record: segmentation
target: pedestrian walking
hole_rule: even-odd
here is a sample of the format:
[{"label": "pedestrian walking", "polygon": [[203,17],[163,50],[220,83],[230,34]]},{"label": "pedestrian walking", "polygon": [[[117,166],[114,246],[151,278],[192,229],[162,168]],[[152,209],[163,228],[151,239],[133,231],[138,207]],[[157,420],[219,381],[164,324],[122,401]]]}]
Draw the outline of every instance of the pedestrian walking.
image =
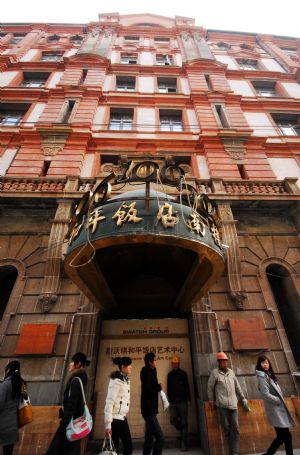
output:
[{"label": "pedestrian walking", "polygon": [[117,357],[113,359],[113,363],[118,366],[118,370],[111,373],[108,387],[108,391],[105,403],[104,413],[105,431],[105,436],[110,437],[111,436],[117,453],[118,452],[119,446],[119,439],[121,439],[123,450],[123,455],[132,455],[132,440],[128,422],[126,417],[130,406],[130,382],[129,377],[131,373],[132,365],[132,359],[128,357]]},{"label": "pedestrian walking", "polygon": [[216,406],[217,408],[221,424],[224,430],[228,443],[229,451],[229,455],[239,455],[239,445],[240,439],[239,434],[238,411],[237,406],[238,400],[237,396],[241,399],[244,407],[247,407],[247,401],[245,397],[233,370],[228,368],[228,356],[223,352],[219,352],[217,355],[218,367],[212,370],[208,383],[208,396],[210,407]]},{"label": "pedestrian walking", "polygon": [[142,391],[141,392],[141,412],[145,422],[145,437],[143,447],[143,455],[161,455],[163,450],[164,442],[164,435],[157,419],[158,409],[158,393],[163,389],[163,385],[157,381],[156,358],[154,352],[150,352],[145,355],[144,360],[145,365],[142,369],[140,375]]},{"label": "pedestrian walking", "polygon": [[87,386],[88,380],[86,368],[90,363],[85,354],[81,352],[78,352],[73,355],[72,360],[69,366],[69,376],[64,393],[63,404],[63,409],[60,409],[59,416],[61,419],[59,426],[45,455],[80,455],[80,440],[70,442],[66,436],[66,428],[70,422],[71,418],[75,419],[83,415],[84,409],[84,398],[83,400],[81,385],[79,379],[81,380],[84,388]]},{"label": "pedestrian walking", "polygon": [[258,357],[256,368],[256,374],[258,382],[258,388],[262,396],[267,417],[270,424],[275,428],[276,436],[267,450],[263,455],[273,455],[282,444],[284,443],[286,455],[293,455],[292,438],[289,428],[295,426],[295,423],[285,403],[281,389],[279,385],[278,380],[274,372],[270,361],[267,356],[263,355]]},{"label": "pedestrian walking", "polygon": [[18,421],[18,407],[21,396],[22,387],[27,385],[26,384],[20,373],[20,361],[14,360],[6,364],[4,380],[0,385],[0,444],[3,449],[3,455],[13,455],[14,444],[19,440]]},{"label": "pedestrian walking", "polygon": [[190,389],[186,372],[180,368],[180,357],[176,356],[172,356],[171,362],[172,370],[168,373],[167,382],[167,393],[170,404],[169,411],[170,409],[170,423],[180,432],[181,440],[181,451],[187,451],[188,429],[188,402],[190,402]]}]

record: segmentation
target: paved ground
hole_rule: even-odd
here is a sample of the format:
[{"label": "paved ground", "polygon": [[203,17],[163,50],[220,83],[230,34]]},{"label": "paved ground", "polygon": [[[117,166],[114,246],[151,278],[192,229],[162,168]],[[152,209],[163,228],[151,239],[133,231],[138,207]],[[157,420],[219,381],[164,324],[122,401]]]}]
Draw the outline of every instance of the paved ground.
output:
[{"label": "paved ground", "polygon": [[[202,451],[198,448],[193,448],[187,452],[182,452],[178,449],[170,448],[171,449],[167,449],[163,450],[163,455],[184,455],[182,454],[191,455],[204,455],[204,452]],[[134,450],[133,454],[136,455],[141,455],[143,451],[139,450]],[[278,451],[277,450],[276,455],[286,455],[285,451]],[[88,451],[90,452],[86,452],[86,455],[92,455],[99,454],[99,452],[92,452]],[[300,449],[294,449],[294,455],[300,455]],[[260,455],[263,453],[258,453],[260,454],[254,454],[256,455]],[[246,454],[249,455],[255,455],[253,454]]]}]

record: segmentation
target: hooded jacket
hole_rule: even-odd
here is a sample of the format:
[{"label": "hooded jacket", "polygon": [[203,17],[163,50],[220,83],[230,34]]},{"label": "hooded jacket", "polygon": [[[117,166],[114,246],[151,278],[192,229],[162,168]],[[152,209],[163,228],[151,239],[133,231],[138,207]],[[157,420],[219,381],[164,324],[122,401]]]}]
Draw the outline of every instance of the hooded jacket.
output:
[{"label": "hooded jacket", "polygon": [[9,375],[0,385],[0,445],[6,445],[13,444],[18,441],[19,437],[18,426],[18,398],[12,398],[12,379]]},{"label": "hooded jacket", "polygon": [[129,410],[130,402],[130,382],[127,376],[124,376],[120,371],[116,371],[111,374],[111,376],[108,387],[108,391],[105,403],[104,414],[104,421],[106,429],[111,429],[111,424],[113,419],[120,420],[124,420]]},{"label": "hooded jacket", "polygon": [[268,419],[270,424],[274,427],[282,428],[286,428],[295,426],[295,423],[284,401],[283,395],[279,384],[274,381],[268,374],[260,370],[256,370],[256,374],[258,382],[258,388],[262,396],[266,413]]},{"label": "hooded jacket", "polygon": [[211,373],[208,383],[208,399],[215,402],[217,407],[229,409],[233,410],[237,408],[237,394],[240,399],[244,399],[245,397],[234,372],[228,368],[224,371],[219,368],[215,368]]}]

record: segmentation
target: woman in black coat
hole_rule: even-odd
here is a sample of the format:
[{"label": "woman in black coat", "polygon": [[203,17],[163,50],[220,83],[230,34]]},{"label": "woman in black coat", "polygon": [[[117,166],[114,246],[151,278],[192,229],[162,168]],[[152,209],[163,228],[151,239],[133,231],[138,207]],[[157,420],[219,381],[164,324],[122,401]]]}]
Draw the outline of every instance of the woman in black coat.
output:
[{"label": "woman in black coat", "polygon": [[80,382],[74,378],[80,378],[85,389],[88,382],[88,378],[85,369],[90,363],[86,358],[85,354],[79,352],[73,355],[69,368],[70,375],[64,392],[63,407],[60,411],[59,415],[61,419],[60,424],[48,449],[45,455],[80,455],[80,440],[70,442],[66,437],[66,429],[72,417],[75,419],[83,415],[84,409],[84,402]]},{"label": "woman in black coat", "polygon": [[26,382],[21,378],[20,371],[20,365],[19,361],[15,360],[7,364],[5,371],[5,376],[4,380],[0,385],[0,444],[3,448],[3,455],[12,455],[15,442],[19,441],[18,422],[18,406],[21,395],[22,386]]}]

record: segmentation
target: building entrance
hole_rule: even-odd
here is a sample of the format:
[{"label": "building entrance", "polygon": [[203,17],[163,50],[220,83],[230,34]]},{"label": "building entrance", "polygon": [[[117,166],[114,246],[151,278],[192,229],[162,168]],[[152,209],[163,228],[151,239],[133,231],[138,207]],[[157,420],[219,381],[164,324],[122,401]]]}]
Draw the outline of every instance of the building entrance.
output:
[{"label": "building entrance", "polygon": [[[140,381],[140,371],[144,364],[143,358],[146,352],[152,351],[156,353],[158,379],[167,389],[167,375],[171,368],[171,359],[173,355],[178,355],[181,359],[181,367],[187,372],[191,393],[191,402],[189,406],[189,433],[198,434],[198,428],[194,395],[193,374],[187,320],[183,319],[167,319],[113,320],[103,321],[102,334],[98,358],[98,364],[95,383],[96,405],[94,439],[103,439],[104,431],[103,413],[110,373],[116,369],[110,358],[118,356],[130,356],[133,361],[131,379],[131,401],[128,419],[133,439],[143,439],[144,433],[144,422],[140,410],[140,396],[141,392]],[[159,399],[159,420],[166,438],[176,438],[179,432],[169,423],[169,411],[164,411],[162,404]]]}]

